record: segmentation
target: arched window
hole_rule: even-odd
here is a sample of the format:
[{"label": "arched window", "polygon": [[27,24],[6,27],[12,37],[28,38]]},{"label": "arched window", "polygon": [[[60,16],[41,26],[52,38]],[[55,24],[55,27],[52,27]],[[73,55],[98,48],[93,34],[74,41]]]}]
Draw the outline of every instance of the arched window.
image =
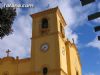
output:
[{"label": "arched window", "polygon": [[65,36],[64,29],[62,25],[62,23],[60,23],[60,31],[62,35],[63,39]]},{"label": "arched window", "polygon": [[79,71],[76,71],[76,75],[79,75],[78,72]]},{"label": "arched window", "polygon": [[65,34],[64,33],[64,28],[61,22],[60,24],[60,29],[61,33]]},{"label": "arched window", "polygon": [[63,32],[63,30],[62,23],[60,23],[60,30],[62,34]]},{"label": "arched window", "polygon": [[48,71],[48,69],[49,68],[45,67],[43,69],[43,75],[47,75]]},{"label": "arched window", "polygon": [[42,18],[42,23],[41,28],[46,29],[44,28],[48,28],[48,21],[45,17],[43,20]]}]

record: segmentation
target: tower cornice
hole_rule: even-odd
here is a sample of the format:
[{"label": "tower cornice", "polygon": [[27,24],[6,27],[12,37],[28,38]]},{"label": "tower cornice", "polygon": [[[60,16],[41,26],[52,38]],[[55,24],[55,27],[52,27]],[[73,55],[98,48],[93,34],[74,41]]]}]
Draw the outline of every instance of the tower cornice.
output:
[{"label": "tower cornice", "polygon": [[54,7],[56,8],[51,8],[47,10],[46,10],[36,13],[29,15],[33,18],[34,18],[38,16],[39,17],[44,14],[55,13],[59,13],[57,14],[61,17],[65,27],[65,25],[67,25],[65,20],[64,19],[60,10],[59,7]]}]

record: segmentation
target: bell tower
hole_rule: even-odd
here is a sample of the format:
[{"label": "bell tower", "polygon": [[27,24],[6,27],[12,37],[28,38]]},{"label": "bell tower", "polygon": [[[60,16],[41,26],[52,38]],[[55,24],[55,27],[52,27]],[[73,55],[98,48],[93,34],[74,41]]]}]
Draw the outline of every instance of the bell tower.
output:
[{"label": "bell tower", "polygon": [[47,10],[37,13],[31,15],[32,19],[33,19],[32,34],[32,48],[31,52],[32,62],[32,69],[35,74],[33,75],[67,75],[67,57],[65,41],[64,27],[66,24],[61,14],[61,13],[57,6],[56,8],[54,8]]}]

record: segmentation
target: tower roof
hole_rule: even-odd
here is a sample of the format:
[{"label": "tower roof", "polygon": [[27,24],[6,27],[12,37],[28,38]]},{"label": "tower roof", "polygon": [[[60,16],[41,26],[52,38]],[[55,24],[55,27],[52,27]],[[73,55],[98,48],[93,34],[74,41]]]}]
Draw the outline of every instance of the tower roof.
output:
[{"label": "tower roof", "polygon": [[36,17],[44,14],[57,13],[59,14],[62,19],[64,23],[65,26],[66,24],[66,23],[64,19],[60,10],[58,7],[54,7],[56,8],[50,8],[50,9],[39,12],[32,14],[31,13],[31,17],[35,18]]}]

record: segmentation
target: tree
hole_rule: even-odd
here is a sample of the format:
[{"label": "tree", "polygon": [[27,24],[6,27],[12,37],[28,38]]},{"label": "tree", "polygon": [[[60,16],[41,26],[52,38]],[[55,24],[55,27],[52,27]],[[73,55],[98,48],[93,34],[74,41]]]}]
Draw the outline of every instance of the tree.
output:
[{"label": "tree", "polygon": [[0,39],[1,39],[5,36],[7,36],[13,32],[12,25],[16,15],[16,9],[14,8],[10,8],[12,7],[6,8],[7,7],[3,8],[0,8]]}]

